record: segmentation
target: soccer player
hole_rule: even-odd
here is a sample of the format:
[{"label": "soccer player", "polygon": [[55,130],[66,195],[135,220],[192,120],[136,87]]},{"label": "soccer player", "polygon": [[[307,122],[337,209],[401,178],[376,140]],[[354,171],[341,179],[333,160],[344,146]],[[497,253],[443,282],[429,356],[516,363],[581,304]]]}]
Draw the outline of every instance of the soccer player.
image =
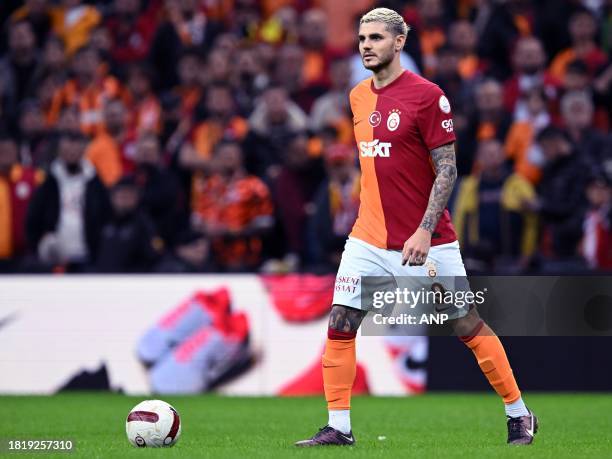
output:
[{"label": "soccer player", "polygon": [[[345,246],[337,276],[325,350],[322,359],[324,386],[329,413],[329,423],[311,438],[297,442],[295,446],[350,445],[355,444],[350,421],[350,397],[356,369],[355,339],[357,331],[367,311],[362,309],[360,296],[362,276],[409,276],[426,279],[432,269],[440,276],[466,276],[454,228],[446,206],[456,179],[455,140],[450,103],[438,86],[423,78],[401,68],[399,59],[409,28],[397,12],[385,8],[376,8],[360,18],[359,47],[364,66],[373,72],[373,77],[359,83],[349,94],[362,174],[359,215]],[[501,342],[473,308],[452,308],[452,326],[455,333],[474,354],[482,371],[504,403],[510,444],[531,444],[538,425],[536,416],[525,406]]]}]

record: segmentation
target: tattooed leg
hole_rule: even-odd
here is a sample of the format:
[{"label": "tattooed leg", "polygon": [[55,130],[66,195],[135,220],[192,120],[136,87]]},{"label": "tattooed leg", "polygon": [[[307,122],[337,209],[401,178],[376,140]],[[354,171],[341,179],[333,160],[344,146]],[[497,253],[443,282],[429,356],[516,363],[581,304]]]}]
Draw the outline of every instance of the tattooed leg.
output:
[{"label": "tattooed leg", "polygon": [[350,433],[350,417],[349,413],[350,407],[351,391],[356,373],[356,359],[355,340],[357,331],[366,312],[356,309],[340,305],[334,305],[330,314],[328,333],[325,349],[322,359],[322,367],[324,387],[329,413],[329,425],[335,429],[346,433]]},{"label": "tattooed leg", "polygon": [[332,308],[329,319],[329,328],[335,330],[346,332],[356,332],[367,312],[361,310],[340,305],[334,305]]}]

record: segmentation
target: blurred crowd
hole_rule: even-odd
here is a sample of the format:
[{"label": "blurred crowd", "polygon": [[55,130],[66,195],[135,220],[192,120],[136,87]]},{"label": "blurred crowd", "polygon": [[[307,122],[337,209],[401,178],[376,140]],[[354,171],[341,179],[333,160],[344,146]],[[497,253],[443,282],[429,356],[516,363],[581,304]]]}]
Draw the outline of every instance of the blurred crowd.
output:
[{"label": "blurred crowd", "polygon": [[411,28],[401,60],[404,67],[431,79],[445,91],[453,106],[459,178],[450,205],[468,270],[473,273],[563,273],[612,269],[612,60],[612,0],[416,0],[394,1],[350,0],[2,0],[0,14],[0,272],[281,272],[296,271],[333,272],[359,206],[359,171],[347,93],[370,73],[362,67],[355,38],[360,15],[377,5],[399,10]]}]

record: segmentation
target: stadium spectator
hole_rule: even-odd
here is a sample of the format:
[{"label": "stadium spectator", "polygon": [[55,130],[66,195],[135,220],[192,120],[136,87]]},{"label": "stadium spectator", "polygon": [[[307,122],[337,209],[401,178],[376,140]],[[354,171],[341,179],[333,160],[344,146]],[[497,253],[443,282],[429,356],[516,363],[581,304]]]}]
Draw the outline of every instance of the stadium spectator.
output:
[{"label": "stadium spectator", "polygon": [[597,28],[597,23],[592,14],[587,10],[576,12],[571,18],[569,24],[569,29],[572,41],[572,46],[558,53],[551,62],[550,69],[551,74],[558,79],[562,80],[565,74],[568,64],[577,59],[584,61],[591,76],[594,76],[601,66],[605,64],[608,59],[606,55],[599,47],[596,42]]},{"label": "stadium spectator", "polygon": [[512,73],[512,66],[508,59],[516,42],[519,35],[519,31],[509,7],[508,2],[496,2],[488,0],[481,3],[478,10],[475,22],[479,37],[478,44],[478,53],[480,57],[490,62],[490,69],[489,76],[500,80],[504,80]]},{"label": "stadium spectator", "polygon": [[592,83],[592,87],[594,100],[597,106],[596,117],[596,124],[601,129],[609,130],[612,123],[612,62],[609,63],[606,68],[596,76]]},{"label": "stadium spectator", "polygon": [[356,218],[359,206],[360,174],[355,162],[353,148],[343,144],[333,144],[324,150],[324,159],[327,178],[319,186],[313,199],[313,209],[309,217],[307,238],[308,246],[308,260],[318,271],[331,272],[335,270],[339,263],[342,250]]},{"label": "stadium spectator", "polygon": [[213,170],[216,172],[207,179],[200,182],[194,187],[193,218],[196,230],[200,230],[211,240],[215,263],[222,269],[230,271],[242,271],[256,268],[262,262],[262,235],[270,229],[273,223],[272,206],[269,189],[259,178],[247,174],[242,164],[242,149],[236,141],[223,141],[216,146],[213,158]]},{"label": "stadium spectator", "polygon": [[371,0],[336,0],[334,1],[328,1],[318,2],[320,7],[326,14],[328,23],[328,27],[333,33],[328,34],[327,41],[329,46],[333,49],[348,51],[354,42],[355,38],[355,32],[354,27],[356,18],[375,3]]},{"label": "stadium spectator", "polygon": [[419,0],[418,4],[419,24],[415,31],[419,36],[423,61],[424,74],[427,78],[434,76],[437,66],[437,50],[446,43],[448,39],[445,26],[444,8],[441,0]]},{"label": "stadium spectator", "polygon": [[113,65],[111,54],[113,43],[109,30],[101,24],[92,30],[90,39],[87,45],[97,50],[100,56],[101,60],[107,64],[112,72],[117,72],[121,73],[121,68]]},{"label": "stadium spectator", "polygon": [[261,100],[256,106],[249,120],[250,131],[245,140],[247,151],[245,165],[249,171],[266,180],[274,179],[278,174],[280,166],[283,160],[287,137],[292,133],[306,130],[308,123],[308,119],[305,113],[293,102],[289,99],[287,91],[279,86],[271,86],[264,94]]},{"label": "stadium spectator", "polygon": [[248,131],[248,122],[241,117],[235,115],[235,104],[233,100],[231,89],[228,85],[217,83],[208,88],[203,109],[205,113],[205,119],[191,131],[181,149],[178,160],[179,166],[191,174],[191,185],[192,205],[196,206],[196,190],[209,178],[211,173],[213,152],[216,145],[222,140],[243,141]]},{"label": "stadium spectator", "polygon": [[[277,44],[283,42],[295,42],[299,36],[298,25],[298,13],[294,7],[289,4],[284,5],[280,2],[273,1],[271,2],[265,2],[262,6],[264,12],[263,17],[265,18],[261,23],[257,34],[259,40],[272,44]],[[268,12],[267,6],[273,6],[273,10]]]},{"label": "stadium spectator", "polygon": [[162,239],[158,236],[153,223],[143,211],[140,204],[140,191],[133,177],[125,176],[114,184],[110,192],[110,196],[112,207],[112,217],[101,229],[99,245],[95,266],[95,271],[109,273],[146,272],[151,271],[162,253],[164,246]]},{"label": "stadium spectator", "polygon": [[595,78],[591,78],[586,64],[581,60],[576,60],[571,62],[567,65],[562,84],[562,89],[564,93],[571,92],[587,92],[594,105],[593,122],[593,126],[603,131],[609,128],[612,110],[610,107],[610,84],[612,81],[612,65],[608,68],[604,70]]},{"label": "stadium spectator", "polygon": [[57,122],[62,111],[66,107],[74,106],[78,108],[82,131],[90,136],[101,132],[104,126],[103,113],[105,102],[113,98],[125,97],[123,87],[118,79],[108,74],[108,70],[102,63],[98,50],[90,46],[78,50],[72,60],[72,70],[75,76],[70,79],[54,94],[48,117],[49,124],[53,124]]},{"label": "stadium spectator", "polygon": [[122,175],[134,171],[134,158],[135,136],[128,130],[129,124],[129,115],[123,102],[118,99],[107,101],[104,107],[104,128],[94,139],[87,148],[86,157],[94,166],[100,178],[106,186],[112,187]]},{"label": "stadium spectator", "polygon": [[69,106],[62,109],[59,119],[52,128],[54,132],[75,132],[81,130],[80,115],[77,107],[73,106]]},{"label": "stadium spectator", "polygon": [[611,271],[612,267],[612,186],[609,176],[602,171],[593,175],[587,184],[586,193],[589,205],[583,224],[583,237],[581,245],[581,252],[588,264],[590,268]]},{"label": "stadium spectator", "polygon": [[[225,32],[217,35],[214,39],[212,49],[210,52],[219,50],[227,55],[233,55],[237,50],[239,46],[240,42],[236,34]],[[246,43],[249,44],[248,40]]]},{"label": "stadium spectator", "polygon": [[160,139],[164,147],[163,149],[166,153],[168,159],[166,162],[176,169],[178,163],[180,150],[188,135],[192,129],[192,120],[182,116],[181,101],[179,95],[168,92],[160,97],[162,128],[160,135]]},{"label": "stadium spectator", "polygon": [[82,0],[62,0],[59,6],[52,10],[53,23],[52,21],[53,32],[63,40],[68,54],[72,55],[79,49],[88,43],[89,38],[92,31],[101,21],[102,17],[99,11],[94,6],[82,4]]},{"label": "stadium spectator", "polygon": [[142,210],[154,222],[156,231],[168,245],[172,242],[175,236],[187,223],[186,199],[183,195],[178,181],[173,172],[163,167],[159,140],[154,134],[148,133],[141,136],[137,141],[135,147],[134,162],[135,166],[134,179],[140,193],[140,205]]},{"label": "stadium spectator", "polygon": [[199,1],[195,0],[165,0],[163,15],[164,20],[157,29],[151,47],[150,58],[159,79],[160,88],[166,90],[173,87],[179,83],[179,76],[177,72],[183,51],[187,49],[195,49],[204,50],[207,44],[210,44],[219,31],[219,26],[208,18]]},{"label": "stadium spectator", "polygon": [[127,88],[129,92],[130,100],[129,108],[131,113],[130,126],[130,132],[137,135],[144,133],[160,133],[162,126],[162,112],[161,105],[157,97],[153,91],[154,86],[152,82],[153,74],[151,68],[145,64],[132,64],[129,68],[127,74]]},{"label": "stadium spectator", "polygon": [[591,81],[586,64],[581,60],[574,60],[567,65],[561,87],[563,91],[567,92],[572,91],[584,91],[589,89]]},{"label": "stadium spectator", "polygon": [[588,93],[584,92],[568,92],[563,97],[560,102],[563,121],[566,129],[580,156],[598,166],[604,163],[603,153],[605,149],[606,137],[598,130],[593,127],[594,105]]},{"label": "stadium spectator", "polygon": [[10,22],[14,23],[23,20],[27,21],[32,26],[36,39],[37,48],[43,48],[47,39],[51,29],[53,16],[52,12],[52,8],[48,0],[25,0],[23,5],[12,13],[10,17]]},{"label": "stadium spectator", "polygon": [[204,105],[205,119],[194,127],[191,137],[192,149],[185,149],[185,156],[180,158],[187,167],[191,164],[189,160],[198,161],[189,157],[189,152],[195,152],[199,158],[206,160],[210,158],[214,147],[221,139],[242,141],[247,134],[249,126],[245,119],[236,115],[236,109],[231,87],[223,83],[215,83],[207,88]]},{"label": "stadium spectator", "polygon": [[28,99],[21,104],[18,124],[19,138],[18,142],[20,163],[25,166],[32,166],[47,170],[51,162],[54,158],[49,133],[45,123],[44,113],[38,101],[34,99]]},{"label": "stadium spectator", "polygon": [[504,102],[506,110],[512,113],[517,109],[516,105],[523,96],[534,88],[539,87],[543,88],[549,98],[555,97],[557,88],[560,80],[545,70],[546,58],[542,44],[536,37],[529,36],[519,39],[516,44],[512,56],[512,61],[514,68],[514,73],[511,78],[506,81],[504,85]]},{"label": "stadium spectator", "polygon": [[215,49],[209,53],[204,65],[207,71],[202,73],[200,79],[202,85],[206,87],[212,84],[227,84],[231,77],[230,53],[220,49]]},{"label": "stadium spectator", "polygon": [[331,63],[330,70],[331,85],[330,90],[315,100],[310,115],[310,126],[316,132],[327,126],[333,127],[337,130],[341,142],[348,144],[354,142],[353,138],[352,117],[350,110],[349,100],[350,84],[350,62],[346,59],[340,59]]},{"label": "stadium spectator", "polygon": [[459,54],[459,60],[457,64],[457,71],[463,80],[470,80],[478,75],[483,69],[483,63],[478,56],[476,51],[477,39],[476,31],[470,22],[466,20],[460,20],[455,22],[450,26],[449,35],[449,45]]},{"label": "stadium spectator", "polygon": [[305,85],[303,71],[305,64],[305,56],[303,48],[295,44],[286,44],[281,47],[278,52],[273,75],[273,80],[287,91],[289,97],[304,111],[308,111],[313,101],[313,96]]},{"label": "stadium spectator", "polygon": [[[512,122],[512,116],[504,108],[502,87],[499,82],[493,79],[486,79],[476,86],[474,94],[476,107],[473,113],[469,113],[465,129],[458,125],[458,144],[457,167],[459,176],[469,175],[472,171],[478,142],[486,140],[495,139],[504,142]],[[466,103],[465,109],[469,108]]]},{"label": "stadium spectator", "polygon": [[537,143],[542,152],[545,161],[541,180],[538,186],[538,197],[533,201],[527,204],[531,209],[539,213],[542,221],[542,245],[541,249],[545,257],[560,259],[575,258],[578,245],[582,235],[582,222],[587,203],[584,192],[589,173],[589,167],[576,151],[566,133],[556,127],[548,127],[540,132],[537,137]]},{"label": "stadium spectator", "polygon": [[234,57],[235,64],[231,69],[232,73],[231,78],[231,82],[234,92],[234,96],[237,106],[238,114],[246,118],[253,111],[257,97],[262,93],[269,84],[270,78],[258,53],[256,47],[252,46],[245,46],[236,50]]},{"label": "stadium spectator", "polygon": [[200,232],[190,229],[186,229],[178,235],[172,250],[167,252],[156,266],[155,271],[165,273],[196,273],[213,272],[217,269],[211,259],[210,241]]},{"label": "stadium spectator", "polygon": [[157,1],[148,2],[148,6],[144,9],[142,0],[114,0],[112,7],[112,14],[105,20],[104,27],[108,30],[111,44],[110,56],[115,64],[121,64],[143,60],[148,56],[150,48],[157,25]]},{"label": "stadium spectator", "polygon": [[560,2],[556,0],[541,0],[535,4],[537,11],[537,29],[534,31],[543,42],[549,61],[556,55],[571,44],[571,37],[569,31],[569,23],[572,15],[579,11],[583,11],[588,4],[594,5],[589,1],[574,1]]},{"label": "stadium spectator", "polygon": [[256,0],[236,0],[231,8],[226,8],[224,16],[224,21],[226,25],[226,30],[239,40],[245,40],[247,41],[256,40],[260,31],[260,26],[262,19],[262,10],[260,2]]},{"label": "stadium spectator", "polygon": [[494,260],[502,255],[509,258],[527,258],[534,254],[537,235],[537,219],[534,213],[525,209],[522,203],[535,199],[535,193],[532,186],[524,179],[511,171],[507,165],[502,143],[496,139],[482,140],[478,146],[477,159],[478,164],[477,171],[464,179],[460,185],[453,213],[453,219],[459,240],[466,253],[467,262],[471,270],[488,271],[473,263],[482,263],[490,269],[494,269]]},{"label": "stadium spectator", "polygon": [[200,79],[200,73],[202,65],[201,57],[197,51],[193,49],[186,49],[178,60],[178,72],[179,84],[171,90],[181,98],[181,102],[182,116],[186,118],[191,119],[197,104],[202,97],[203,91]]},{"label": "stadium spectator", "polygon": [[313,158],[309,153],[309,139],[305,132],[300,132],[290,136],[285,140],[286,150],[283,163],[275,180],[272,187],[276,211],[278,218],[277,222],[282,229],[282,239],[285,243],[285,250],[302,260],[306,258],[306,226],[309,210],[312,204],[312,200],[321,180],[322,174],[320,158]]},{"label": "stadium spectator", "polygon": [[545,159],[539,149],[534,147],[534,141],[538,134],[551,123],[551,118],[547,110],[547,102],[544,90],[540,87],[534,87],[524,94],[517,104],[514,123],[510,127],[505,144],[506,155],[514,161],[516,172],[534,184],[538,183],[541,177],[541,170]]},{"label": "stadium spectator", "polygon": [[319,87],[323,90],[329,86],[329,66],[330,62],[334,56],[334,51],[328,46],[328,18],[324,10],[316,8],[305,11],[301,16],[299,28],[300,42],[304,50],[302,73],[301,80],[306,87]]},{"label": "stadium spectator", "polygon": [[96,174],[94,167],[83,158],[87,140],[84,135],[78,132],[65,132],[60,135],[58,147],[58,157],[51,165],[50,170],[45,180],[35,193],[29,206],[26,223],[27,239],[32,250],[37,253],[40,261],[48,266],[61,265],[71,270],[82,270],[95,259],[99,245],[101,228],[109,219],[111,210],[106,189]]},{"label": "stadium spectator", "polygon": [[18,259],[25,254],[26,247],[25,234],[25,221],[28,206],[36,187],[41,183],[43,176],[41,171],[20,165],[18,155],[17,144],[15,140],[5,135],[0,135],[0,271],[9,271],[17,268]]},{"label": "stadium spectator", "polygon": [[32,77],[32,82],[31,86],[35,88],[38,85],[46,78],[51,78],[59,85],[64,83],[68,78],[68,59],[66,55],[63,42],[55,36],[51,36],[46,42],[42,50],[42,58]]},{"label": "stadium spectator", "polygon": [[[21,20],[10,24],[9,31],[9,50],[7,54],[0,62],[0,74],[2,74],[4,93],[7,98],[5,106],[6,116],[13,117],[16,115],[18,105],[28,94],[31,89],[30,83],[35,70],[39,62],[39,54],[37,50],[34,32],[30,23],[24,20]],[[10,128],[14,129],[14,125]]]}]

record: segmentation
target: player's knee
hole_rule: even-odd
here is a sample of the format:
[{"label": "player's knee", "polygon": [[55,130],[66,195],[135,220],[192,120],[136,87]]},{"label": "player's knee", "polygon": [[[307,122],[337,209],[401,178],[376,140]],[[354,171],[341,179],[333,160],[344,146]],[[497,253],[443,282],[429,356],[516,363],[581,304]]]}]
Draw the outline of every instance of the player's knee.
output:
[{"label": "player's knee", "polygon": [[[328,331],[328,337],[331,339],[349,339],[354,338],[363,318],[367,312],[361,310],[340,305],[333,305],[329,318]],[[335,338],[330,337],[335,335]]]},{"label": "player's knee", "polygon": [[471,310],[467,315],[458,319],[454,320],[452,324],[453,330],[457,336],[462,337],[471,336],[475,334],[475,330],[479,327],[482,321],[479,316],[475,310]]}]

